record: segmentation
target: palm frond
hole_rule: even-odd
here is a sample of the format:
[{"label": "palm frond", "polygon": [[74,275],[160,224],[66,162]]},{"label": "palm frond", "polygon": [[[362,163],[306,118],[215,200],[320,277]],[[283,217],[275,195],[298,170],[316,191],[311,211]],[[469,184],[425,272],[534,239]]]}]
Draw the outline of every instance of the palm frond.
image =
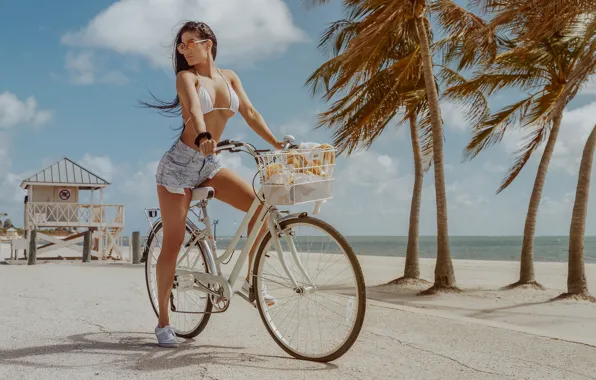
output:
[{"label": "palm frond", "polygon": [[508,187],[515,179],[536,150],[548,135],[550,129],[543,125],[539,125],[529,134],[529,138],[517,152],[518,156],[514,163],[503,180],[496,194],[498,194]]},{"label": "palm frond", "polygon": [[559,87],[558,89],[547,92],[546,91],[540,96],[535,97],[534,101],[521,121],[523,127],[535,124],[541,119],[544,121],[548,120],[549,115],[551,115],[555,104],[559,99],[564,91],[564,87]]},{"label": "palm frond", "polygon": [[480,152],[493,145],[500,142],[508,128],[512,125],[520,123],[527,113],[534,100],[534,96],[531,96],[516,103],[506,107],[497,113],[486,118],[473,128],[474,132],[471,140],[464,150],[464,159],[472,159],[477,156]]},{"label": "palm frond", "polygon": [[436,46],[441,53],[445,64],[456,61],[458,70],[463,70],[474,66],[480,62],[491,62],[498,54],[501,46],[511,46],[511,42],[492,29],[488,28],[486,22],[479,16],[455,3],[451,0],[437,0],[432,3],[431,9],[438,15],[438,20],[447,37],[441,40]]},{"label": "palm frond", "polygon": [[367,83],[359,85],[356,91],[349,93],[341,99],[337,101],[325,112],[319,115],[318,127],[325,126],[330,129],[335,129],[334,142],[341,154],[345,151],[349,154],[361,147],[369,147],[390,121],[396,115],[402,101],[399,91],[397,82],[393,81],[393,72],[388,69],[381,72]]},{"label": "palm frond", "polygon": [[[411,80],[405,80],[401,77],[409,70],[403,68],[403,62],[398,62],[379,72],[367,81],[354,86],[341,98],[333,103],[329,109],[319,115],[318,128],[325,127],[335,130],[334,142],[341,154],[345,151],[349,154],[361,148],[369,147],[386,127],[389,122],[393,120],[401,108],[406,108],[406,112],[413,112],[414,116],[422,111],[423,107],[429,107],[426,103],[426,93],[419,65],[411,65],[418,69],[418,77]],[[433,146],[427,142],[426,147]]]},{"label": "palm frond", "polygon": [[593,14],[588,22],[581,20],[584,24],[582,26],[585,33],[582,40],[577,48],[577,54],[575,55],[573,65],[574,67],[568,78],[566,88],[562,95],[568,103],[592,75],[596,74],[596,15]]},{"label": "palm frond", "polygon": [[[343,91],[354,92],[354,87],[358,83],[362,83],[377,75],[368,73],[367,69],[361,68],[361,65],[350,66],[351,58],[347,57],[343,63],[342,68],[336,77],[332,78],[333,84],[327,90],[326,98],[330,99],[337,94]],[[416,48],[396,61],[391,62],[387,59],[389,67],[380,68],[381,72],[387,68],[394,73],[394,78],[398,86],[406,86],[413,81],[416,81],[421,75],[420,54],[420,50]]]},{"label": "palm frond", "polygon": [[331,23],[328,28],[323,31],[318,45],[318,49],[324,52],[328,52],[332,48],[331,52],[335,55],[342,51],[353,37],[357,34],[359,25],[357,22],[347,19],[343,19]]},{"label": "palm frond", "polygon": [[537,76],[535,72],[528,70],[525,72],[512,70],[508,73],[490,73],[477,75],[461,84],[448,88],[445,92],[445,97],[457,99],[459,97],[463,98],[476,95],[479,92],[489,96],[499,90],[507,88],[516,88],[524,90],[534,90],[538,87],[548,84],[544,78]]},{"label": "palm frond", "polygon": [[310,88],[313,96],[320,91],[328,91],[331,83],[341,72],[342,62],[343,56],[338,56],[329,60],[323,64],[310,75],[306,80],[305,85]]},{"label": "palm frond", "polygon": [[462,105],[467,110],[466,115],[466,120],[474,125],[478,124],[490,114],[490,111],[487,99],[480,90],[474,90],[472,85],[468,88],[468,80],[456,71],[443,66],[440,71],[439,76],[447,89],[444,93],[444,98]]},{"label": "palm frond", "polygon": [[481,7],[485,13],[491,13],[496,14],[487,25],[487,28],[504,30],[515,36],[520,42],[533,43],[552,36],[566,27],[580,14],[593,14],[596,10],[596,3],[592,0],[472,0],[472,4]]}]

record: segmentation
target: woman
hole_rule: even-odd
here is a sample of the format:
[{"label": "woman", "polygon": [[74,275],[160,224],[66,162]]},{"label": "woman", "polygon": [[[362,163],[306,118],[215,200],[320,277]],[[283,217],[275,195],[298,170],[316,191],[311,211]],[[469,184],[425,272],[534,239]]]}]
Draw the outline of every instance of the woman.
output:
[{"label": "woman", "polygon": [[[214,154],[217,143],[221,138],[228,120],[239,111],[249,126],[267,142],[277,149],[283,147],[283,142],[277,140],[268,128],[264,120],[250,102],[237,75],[232,70],[220,70],[214,63],[217,53],[217,39],[209,26],[201,22],[186,22],[177,33],[174,47],[177,97],[172,103],[159,102],[158,106],[143,102],[146,106],[181,115],[184,123],[180,137],[165,154],[159,163],[156,175],[157,190],[162,218],[164,239],[156,270],[159,308],[159,320],[155,330],[159,346],[176,347],[178,342],[173,329],[169,324],[168,309],[169,296],[172,288],[177,256],[184,239],[186,218],[192,195],[191,190],[199,185],[214,187],[216,198],[247,213],[255,198],[252,188],[246,181],[230,170],[222,167],[219,156]],[[249,272],[242,290],[250,292]],[[249,224],[248,233],[252,230],[258,211]],[[269,304],[275,303],[275,298],[265,295]],[[248,256],[251,263],[255,252],[254,247]],[[260,233],[260,238],[265,233],[264,228]]]}]

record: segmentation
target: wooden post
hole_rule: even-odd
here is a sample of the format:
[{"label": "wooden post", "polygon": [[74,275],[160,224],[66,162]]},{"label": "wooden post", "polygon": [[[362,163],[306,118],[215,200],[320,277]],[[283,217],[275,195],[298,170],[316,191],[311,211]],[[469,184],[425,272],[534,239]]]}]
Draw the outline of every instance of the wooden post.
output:
[{"label": "wooden post", "polygon": [[134,264],[138,264],[140,263],[141,255],[141,239],[140,232],[135,230],[132,234],[132,263]]},{"label": "wooden post", "polygon": [[37,230],[33,229],[30,233],[29,247],[28,260],[28,265],[35,265],[36,263],[36,257],[37,249],[36,236]]},{"label": "wooden post", "polygon": [[[25,230],[25,233],[24,238],[28,240],[29,240],[30,236],[30,232],[29,230]],[[24,249],[23,252],[24,259],[27,260],[28,256],[28,250],[26,249]],[[14,259],[18,259],[18,254],[17,257]]]},{"label": "wooden post", "polygon": [[89,230],[85,232],[84,237],[83,249],[82,262],[85,263],[90,263],[91,261],[91,252],[92,236],[92,232]]}]

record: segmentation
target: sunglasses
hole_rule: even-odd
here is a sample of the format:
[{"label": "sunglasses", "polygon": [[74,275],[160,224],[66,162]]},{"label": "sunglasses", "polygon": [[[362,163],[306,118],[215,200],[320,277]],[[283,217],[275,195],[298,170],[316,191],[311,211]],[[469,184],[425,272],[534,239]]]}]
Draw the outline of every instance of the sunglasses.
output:
[{"label": "sunglasses", "polygon": [[177,46],[178,51],[182,52],[183,51],[187,49],[193,49],[197,47],[199,43],[206,42],[204,41],[209,41],[209,39],[204,39],[200,40],[190,40],[185,43],[179,43]]}]

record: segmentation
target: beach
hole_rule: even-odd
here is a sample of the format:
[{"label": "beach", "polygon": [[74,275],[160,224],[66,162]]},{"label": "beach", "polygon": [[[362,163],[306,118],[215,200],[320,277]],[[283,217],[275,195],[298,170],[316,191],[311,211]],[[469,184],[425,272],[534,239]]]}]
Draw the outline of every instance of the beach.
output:
[{"label": "beach", "polygon": [[[481,323],[505,323],[513,328],[537,330],[538,334],[544,333],[548,336],[596,345],[596,304],[580,301],[551,301],[566,290],[567,272],[567,262],[535,262],[535,273],[537,281],[544,286],[547,290],[524,289],[502,290],[503,287],[517,281],[519,274],[519,263],[511,261],[475,260],[452,260],[458,287],[463,291],[458,294],[440,294],[432,296],[417,296],[417,293],[431,285],[409,286],[385,284],[402,276],[405,258],[367,255],[357,255],[365,278],[368,299],[408,308],[414,308],[435,314],[457,318],[471,318]],[[435,259],[421,258],[420,262],[421,278],[433,282]],[[586,267],[586,277],[589,285],[596,293],[596,264],[588,263]],[[62,248],[51,255],[76,256],[76,251]],[[0,244],[0,258],[9,256],[7,244]],[[224,273],[230,273],[236,258],[235,256],[229,264],[222,266]],[[60,261],[50,261],[46,264],[41,257],[39,267],[47,265],[62,265]],[[128,247],[123,247],[124,262],[128,262]],[[14,266],[3,266],[4,271],[14,270]],[[246,270],[246,263],[239,274],[243,276]]]},{"label": "beach", "polygon": [[[0,265],[0,322],[4,332],[0,340],[0,378],[43,379],[250,379],[317,379],[322,376],[333,379],[464,379],[592,379],[596,347],[574,341],[571,336],[553,337],[552,326],[533,328],[461,315],[440,305],[452,299],[466,299],[461,295],[438,295],[425,300],[433,305],[407,306],[416,296],[380,299],[371,289],[400,273],[402,268],[387,268],[387,264],[400,264],[398,259],[363,257],[361,261],[367,281],[369,297],[364,325],[357,342],[342,358],[327,364],[293,360],[273,342],[254,307],[236,297],[227,313],[213,316],[204,332],[193,340],[186,340],[179,349],[171,350],[156,347],[153,332],[155,318],[147,296],[143,266],[124,263],[51,262],[37,265]],[[481,277],[471,275],[480,268],[477,263],[454,262],[461,286],[465,288],[464,278],[468,272],[470,288],[481,282]],[[574,306],[556,302],[554,308],[575,318]],[[509,269],[491,264],[496,273],[512,272],[501,279],[515,278],[513,263]],[[545,277],[553,267],[537,265],[537,273]],[[592,334],[596,330],[588,320],[581,336]],[[428,274],[433,269],[423,260],[423,273]],[[538,321],[535,315],[526,312],[527,318]],[[552,325],[560,324],[560,318],[552,318]],[[499,281],[493,277],[491,284],[497,285]],[[499,301],[491,299],[493,306]]]}]

